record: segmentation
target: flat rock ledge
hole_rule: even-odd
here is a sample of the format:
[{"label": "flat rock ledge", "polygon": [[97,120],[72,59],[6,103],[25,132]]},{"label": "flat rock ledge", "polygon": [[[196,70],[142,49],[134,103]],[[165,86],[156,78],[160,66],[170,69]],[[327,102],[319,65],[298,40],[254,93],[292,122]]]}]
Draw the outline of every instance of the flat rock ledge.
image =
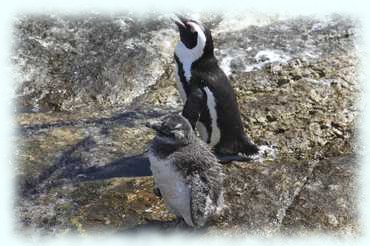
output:
[{"label": "flat rock ledge", "polygon": [[[15,24],[16,51],[13,60],[19,71],[17,86],[17,99],[19,106],[15,118],[19,133],[13,138],[17,148],[14,166],[19,191],[15,206],[20,234],[58,235],[71,232],[88,233],[99,231],[130,232],[148,229],[173,230],[169,222],[175,218],[152,192],[153,182],[152,177],[120,177],[82,181],[76,178],[79,172],[91,168],[115,167],[128,157],[142,154],[155,134],[145,126],[146,121],[155,120],[169,113],[181,111],[181,102],[176,90],[172,53],[177,37],[176,31],[170,28],[168,19],[159,17],[152,21],[141,21],[124,14],[107,18],[93,15],[81,19],[53,16],[28,17],[20,18]],[[276,159],[225,165],[225,212],[204,231],[210,234],[270,235],[328,232],[338,235],[357,235],[360,231],[358,220],[357,195],[356,127],[359,110],[357,101],[361,94],[358,72],[357,26],[351,18],[335,15],[325,18],[302,17],[283,20],[269,20],[263,25],[251,25],[229,30],[227,23],[239,23],[238,19],[213,20],[216,54],[222,67],[228,75],[237,95],[245,130],[257,144],[273,146],[277,152]]]},{"label": "flat rock ledge", "polygon": [[[82,233],[98,230],[104,231],[108,229],[117,232],[141,231],[147,229],[166,231],[176,229],[166,224],[175,218],[169,213],[163,202],[153,194],[153,177],[119,177],[102,180],[94,180],[82,182],[74,179],[79,170],[97,166],[102,167],[120,163],[125,156],[131,156],[144,152],[147,144],[154,136],[152,131],[144,127],[144,123],[149,119],[155,119],[167,113],[160,110],[154,112],[139,112],[108,117],[90,115],[90,119],[71,119],[66,121],[67,116],[58,114],[44,114],[23,116],[23,120],[31,116],[33,122],[39,121],[36,125],[21,128],[21,151],[18,157],[30,164],[18,167],[20,195],[16,206],[20,230],[45,234],[78,231]],[[208,233],[241,234],[255,234],[269,236],[279,233],[295,233],[313,231],[353,234],[359,233],[357,217],[356,196],[356,180],[358,167],[355,155],[348,153],[337,157],[318,158],[314,160],[298,160],[295,155],[278,154],[276,159],[245,163],[235,162],[225,165],[225,208],[223,214],[207,228]],[[121,141],[124,137],[128,141]]]}]

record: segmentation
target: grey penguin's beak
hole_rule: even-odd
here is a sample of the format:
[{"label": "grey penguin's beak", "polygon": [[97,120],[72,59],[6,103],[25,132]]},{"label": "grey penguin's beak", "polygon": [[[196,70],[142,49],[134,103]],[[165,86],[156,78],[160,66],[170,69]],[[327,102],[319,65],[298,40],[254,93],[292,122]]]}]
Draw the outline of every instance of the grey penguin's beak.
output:
[{"label": "grey penguin's beak", "polygon": [[160,122],[148,122],[144,125],[147,127],[153,129],[158,132],[159,131],[160,131],[161,126]]}]

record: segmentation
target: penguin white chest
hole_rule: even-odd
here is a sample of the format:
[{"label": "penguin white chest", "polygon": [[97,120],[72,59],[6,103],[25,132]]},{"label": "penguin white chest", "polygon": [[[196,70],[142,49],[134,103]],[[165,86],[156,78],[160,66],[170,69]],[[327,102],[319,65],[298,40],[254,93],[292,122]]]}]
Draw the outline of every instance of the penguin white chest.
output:
[{"label": "penguin white chest", "polygon": [[177,88],[180,94],[180,96],[184,104],[186,102],[187,98],[186,94],[185,89],[181,81],[179,74],[179,70],[177,62],[176,63],[176,72],[175,70],[176,82]]},{"label": "penguin white chest", "polygon": [[152,171],[156,187],[160,190],[163,199],[171,212],[183,218],[188,225],[193,225],[191,217],[190,199],[191,193],[190,187],[186,184],[185,180],[175,168],[170,160],[165,160],[159,159],[151,153],[148,155],[150,162]]},{"label": "penguin white chest", "polygon": [[179,74],[179,67],[177,66],[181,66],[186,81],[182,81],[188,85],[188,84],[191,78],[191,72],[192,64],[202,56],[205,45],[206,39],[204,33],[200,33],[197,42],[197,44],[194,48],[190,49],[185,46],[181,41],[177,44],[175,49],[175,53],[179,60],[180,64],[179,65],[176,61],[176,74],[177,86],[180,93],[181,99],[182,97],[183,102],[186,102],[187,97],[181,80]]}]

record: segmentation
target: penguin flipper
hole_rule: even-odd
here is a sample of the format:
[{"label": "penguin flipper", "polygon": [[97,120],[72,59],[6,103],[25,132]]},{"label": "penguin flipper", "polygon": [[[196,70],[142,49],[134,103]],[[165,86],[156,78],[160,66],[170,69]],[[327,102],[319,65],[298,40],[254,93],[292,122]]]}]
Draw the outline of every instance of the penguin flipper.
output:
[{"label": "penguin flipper", "polygon": [[204,226],[207,221],[208,213],[207,209],[208,209],[207,199],[209,192],[209,188],[206,184],[202,179],[199,174],[197,174],[192,178],[191,185],[191,195],[190,204],[191,216],[193,223],[195,227],[199,227]]},{"label": "penguin flipper", "polygon": [[204,96],[203,91],[199,88],[193,88],[188,96],[182,112],[182,116],[184,116],[190,123],[193,129],[195,129],[196,124],[199,119],[200,115],[204,108],[205,102],[204,100],[206,99]]}]

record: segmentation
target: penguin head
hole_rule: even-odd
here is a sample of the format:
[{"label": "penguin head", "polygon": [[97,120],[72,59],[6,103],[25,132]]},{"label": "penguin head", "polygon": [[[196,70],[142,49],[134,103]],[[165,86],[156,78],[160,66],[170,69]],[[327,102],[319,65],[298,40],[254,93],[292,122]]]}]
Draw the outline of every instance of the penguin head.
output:
[{"label": "penguin head", "polygon": [[151,123],[146,126],[153,129],[157,132],[156,139],[160,141],[168,144],[181,145],[186,145],[190,143],[193,139],[194,133],[190,124],[187,119],[181,116],[176,114],[171,115],[167,116],[163,119],[161,123]]},{"label": "penguin head", "polygon": [[213,54],[213,43],[212,36],[210,30],[206,26],[199,22],[185,17],[176,13],[177,19],[173,19],[177,26],[179,31],[180,37],[180,41],[184,46],[187,50],[200,53],[199,55],[204,55]]}]

